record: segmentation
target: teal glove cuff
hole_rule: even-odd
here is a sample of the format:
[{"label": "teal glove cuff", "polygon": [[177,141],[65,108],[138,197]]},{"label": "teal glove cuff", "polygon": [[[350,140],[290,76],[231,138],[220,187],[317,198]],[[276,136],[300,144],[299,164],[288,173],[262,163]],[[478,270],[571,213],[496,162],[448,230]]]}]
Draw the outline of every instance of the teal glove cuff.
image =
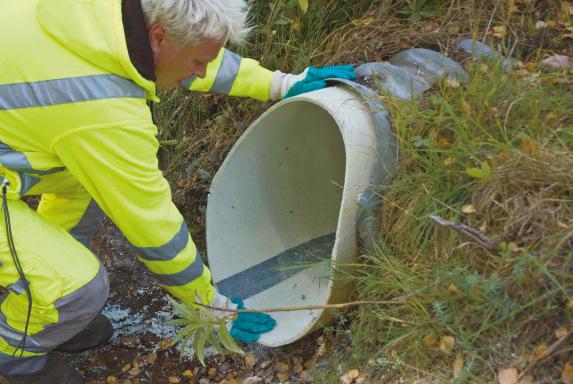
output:
[{"label": "teal glove cuff", "polygon": [[317,90],[324,88],[328,85],[324,79],[335,78],[350,80],[355,80],[356,76],[354,72],[354,67],[350,65],[343,65],[341,66],[330,66],[319,68],[313,67],[309,67],[306,78],[305,79],[294,84],[287,93],[284,98],[292,97],[300,94]]},{"label": "teal glove cuff", "polygon": [[[260,334],[271,331],[275,327],[276,322],[270,315],[263,313],[249,313],[239,312],[237,319],[233,321],[232,327],[230,333],[235,339],[248,343],[256,342],[260,338]],[[231,301],[239,306],[237,309],[245,309],[243,301],[237,298],[233,298]]]}]

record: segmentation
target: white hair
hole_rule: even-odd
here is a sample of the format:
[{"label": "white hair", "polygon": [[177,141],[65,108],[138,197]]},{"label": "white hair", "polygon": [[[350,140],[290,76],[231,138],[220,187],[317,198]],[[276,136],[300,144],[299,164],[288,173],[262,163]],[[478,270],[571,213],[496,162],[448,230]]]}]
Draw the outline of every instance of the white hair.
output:
[{"label": "white hair", "polygon": [[161,24],[175,43],[182,46],[199,43],[202,39],[230,40],[235,43],[241,43],[251,29],[248,24],[248,14],[249,8],[245,0],[141,0],[144,15],[148,27],[156,23]]}]

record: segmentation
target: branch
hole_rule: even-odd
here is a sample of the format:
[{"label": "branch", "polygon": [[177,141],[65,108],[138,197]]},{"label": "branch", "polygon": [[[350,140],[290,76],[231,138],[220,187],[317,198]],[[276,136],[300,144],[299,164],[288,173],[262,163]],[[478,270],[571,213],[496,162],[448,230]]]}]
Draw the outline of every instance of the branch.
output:
[{"label": "branch", "polygon": [[441,225],[449,227],[461,233],[485,249],[491,252],[495,252],[499,251],[499,242],[493,240],[482,234],[477,230],[470,227],[464,224],[452,222],[446,220],[438,216],[430,215],[429,218]]},{"label": "branch", "polygon": [[223,308],[217,308],[202,304],[197,303],[198,306],[215,311],[235,313],[263,313],[286,312],[309,310],[334,309],[344,309],[349,307],[371,305],[379,305],[400,304],[405,302],[402,300],[392,300],[388,301],[359,301],[337,304],[309,306],[302,306],[262,309],[242,309],[238,310]]}]

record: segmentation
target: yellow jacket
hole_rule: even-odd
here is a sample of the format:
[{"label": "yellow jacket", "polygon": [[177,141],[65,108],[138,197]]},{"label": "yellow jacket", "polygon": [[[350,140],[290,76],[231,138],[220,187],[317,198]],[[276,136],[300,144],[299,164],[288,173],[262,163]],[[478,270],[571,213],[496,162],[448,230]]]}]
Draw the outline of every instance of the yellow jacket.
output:
[{"label": "yellow jacket", "polygon": [[[10,181],[10,199],[25,195],[43,195],[39,211],[46,219],[68,230],[77,226],[83,213],[93,201],[80,197],[87,193],[118,227],[137,250],[140,258],[151,271],[159,276],[168,291],[189,305],[194,305],[197,295],[203,300],[211,300],[215,292],[209,271],[201,262],[183,219],[171,200],[170,187],[158,167],[157,154],[158,149],[157,128],[153,123],[147,101],[158,101],[154,83],[141,75],[130,61],[123,26],[120,0],[1,0],[0,5],[0,148],[0,173]],[[268,100],[272,73],[253,60],[241,58],[224,49],[217,59],[209,65],[206,78],[186,81],[189,89],[252,97],[262,100]]]}]

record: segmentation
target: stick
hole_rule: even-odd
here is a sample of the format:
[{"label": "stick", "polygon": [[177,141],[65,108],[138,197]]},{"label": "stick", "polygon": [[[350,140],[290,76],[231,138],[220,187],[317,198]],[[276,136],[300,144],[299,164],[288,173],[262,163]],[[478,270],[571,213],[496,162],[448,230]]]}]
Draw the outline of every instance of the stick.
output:
[{"label": "stick", "polygon": [[388,301],[360,301],[338,304],[321,305],[311,306],[302,306],[262,309],[242,309],[236,310],[225,308],[216,308],[206,305],[197,303],[197,305],[207,309],[224,312],[237,313],[263,313],[286,312],[309,310],[332,309],[343,309],[355,306],[372,305],[397,304],[404,303],[404,301],[398,300],[392,300]]},{"label": "stick", "polygon": [[481,246],[485,249],[491,252],[497,252],[499,249],[499,243],[495,241],[490,239],[486,236],[482,234],[478,231],[464,224],[451,222],[444,219],[438,216],[430,215],[430,219],[431,219],[439,224],[452,228],[470,238],[474,242]]}]

